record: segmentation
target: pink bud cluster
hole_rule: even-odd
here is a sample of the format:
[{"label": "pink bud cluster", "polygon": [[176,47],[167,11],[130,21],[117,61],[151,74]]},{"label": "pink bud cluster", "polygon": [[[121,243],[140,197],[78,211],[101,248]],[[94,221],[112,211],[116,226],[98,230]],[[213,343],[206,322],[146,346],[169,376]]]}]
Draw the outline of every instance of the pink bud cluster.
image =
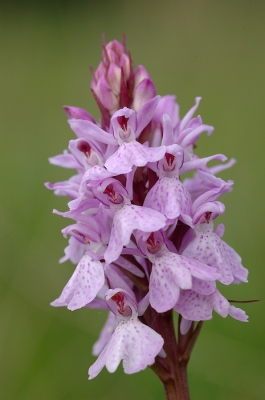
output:
[{"label": "pink bud cluster", "polygon": [[[88,371],[91,380],[105,367],[113,373],[122,359],[125,373],[134,373],[156,363],[170,370],[168,338],[164,326],[155,323],[169,313],[176,312],[180,315],[180,336],[191,338],[195,328],[194,322],[212,319],[213,310],[223,317],[231,316],[241,321],[248,321],[244,311],[233,306],[221,293],[221,286],[247,282],[248,271],[242,266],[240,256],[222,240],[225,225],[219,224],[214,228],[214,220],[225,211],[225,206],[218,200],[221,195],[231,191],[232,181],[225,182],[215,174],[233,165],[235,160],[209,167],[207,162],[214,160],[225,161],[226,157],[220,153],[201,158],[194,153],[195,143],[202,133],[212,134],[213,127],[203,123],[200,116],[195,116],[200,100],[199,96],[195,100],[195,104],[181,120],[175,96],[157,96],[155,87],[144,67],[139,66],[135,72],[130,54],[124,45],[115,40],[103,45],[102,60],[93,75],[91,89],[100,111],[101,116],[99,124],[87,111],[77,107],[64,106],[71,129],[76,135],[63,154],[50,158],[52,164],[76,170],[76,174],[66,181],[45,185],[57,195],[69,196],[68,211],[55,213],[74,220],[62,232],[64,237],[71,236],[60,263],[70,259],[77,266],[58,299],[53,302],[52,306],[65,306],[72,311],[83,307],[109,309],[108,319],[93,349],[93,354],[100,356]],[[180,175],[195,170],[192,178],[182,180]]]}]

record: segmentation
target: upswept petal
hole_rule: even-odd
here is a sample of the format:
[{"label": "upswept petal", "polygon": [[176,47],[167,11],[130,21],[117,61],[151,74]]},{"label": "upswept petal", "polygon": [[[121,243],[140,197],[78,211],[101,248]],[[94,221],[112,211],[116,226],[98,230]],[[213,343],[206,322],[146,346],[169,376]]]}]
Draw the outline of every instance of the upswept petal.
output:
[{"label": "upswept petal", "polygon": [[203,124],[201,123],[200,125],[193,128],[188,128],[183,131],[178,139],[178,143],[181,143],[182,147],[186,147],[190,145],[195,143],[203,132],[207,132],[207,133],[209,137],[212,133],[214,129],[214,127],[209,125]]},{"label": "upswept petal", "polygon": [[121,273],[115,265],[105,265],[105,274],[109,282],[109,286],[115,290],[115,288],[119,288],[124,291],[128,292],[131,297],[134,298],[135,296],[133,291],[131,288],[133,285],[130,279],[128,283],[125,281],[126,277],[125,275]]},{"label": "upswept petal", "polygon": [[51,303],[51,305],[56,307],[63,306],[67,306],[68,309],[72,311],[83,307],[95,298],[98,292],[104,284],[104,274],[103,267],[100,261],[94,261],[89,255],[84,255],[78,264],[72,276],[63,290],[59,298]]},{"label": "upswept petal", "polygon": [[197,199],[197,198],[210,190],[214,188],[220,187],[224,184],[229,184],[230,186],[230,190],[232,190],[233,181],[224,182],[222,179],[217,177],[209,172],[210,168],[207,168],[207,171],[199,170],[194,174],[193,178],[184,179],[183,183],[184,185],[188,190],[190,194],[193,201]]},{"label": "upswept petal", "polygon": [[81,108],[72,106],[68,106],[66,105],[62,107],[64,108],[63,109],[69,118],[79,119],[88,120],[96,124],[96,122],[92,116],[85,110]]},{"label": "upswept petal", "polygon": [[164,114],[163,117],[162,122],[163,120],[163,131],[162,144],[166,146],[169,146],[175,143],[174,138],[173,126],[171,118],[166,114]]},{"label": "upswept petal", "polygon": [[75,199],[78,196],[79,192],[78,193],[81,177],[82,176],[78,174],[71,177],[69,180],[60,182],[53,184],[49,182],[45,183],[45,185],[48,189],[53,190],[54,190],[55,195],[62,196],[67,196],[71,198],[71,199]]},{"label": "upswept petal", "polygon": [[195,104],[186,114],[180,122],[179,128],[179,132],[183,132],[182,131],[186,126],[187,124],[193,116],[199,105],[201,98],[202,97],[196,97],[195,100]]},{"label": "upswept petal", "polygon": [[104,181],[104,180],[112,177],[116,175],[112,173],[107,170],[103,167],[99,166],[93,166],[93,167],[85,172],[82,178],[80,185],[80,191],[84,190],[84,186],[88,185],[92,187],[94,186],[98,186],[100,182]]},{"label": "upswept petal", "polygon": [[52,157],[49,158],[49,162],[53,165],[59,166],[64,168],[75,169],[80,169],[81,167],[81,166],[74,156],[66,151],[62,154]]},{"label": "upswept petal", "polygon": [[140,277],[144,277],[144,275],[143,271],[136,266],[132,263],[123,257],[122,256],[118,258],[115,263],[116,264],[120,266],[126,270],[130,272],[136,276]]},{"label": "upswept petal", "polygon": [[109,133],[102,129],[91,121],[87,120],[70,119],[68,121],[71,128],[77,136],[77,137],[81,138],[85,138],[89,140],[93,139],[97,142],[101,142],[107,144],[112,144],[117,145],[117,141],[113,136],[113,135]]},{"label": "upswept petal", "polygon": [[196,158],[190,161],[185,162],[181,168],[180,170],[180,174],[181,174],[185,173],[194,169],[200,169],[205,167],[209,161],[214,160],[212,159],[217,159],[223,162],[227,160],[227,158],[225,155],[221,154],[217,154],[212,156],[201,158]]},{"label": "upswept petal", "polygon": [[178,257],[178,262],[190,271],[191,275],[199,279],[207,281],[213,281],[219,278],[221,274],[217,273],[216,269],[209,266],[204,263],[200,262],[197,260],[190,258],[187,257],[183,255],[179,255],[175,254],[176,257]]},{"label": "upswept petal", "polygon": [[[226,182],[221,180],[217,178],[214,179],[218,180],[217,179],[219,180],[219,185],[215,187],[214,187],[197,197],[194,201],[192,207],[192,213],[194,214],[198,208],[202,206],[208,202],[213,202],[217,200],[220,196],[230,191],[231,191],[231,186],[233,185],[233,181],[230,181]],[[205,174],[208,175],[210,174]],[[210,211],[212,210],[207,210]]]},{"label": "upswept petal", "polygon": [[78,220],[78,221],[82,222],[82,220],[86,220],[86,216],[95,215],[100,205],[100,204],[99,200],[95,199],[85,199],[81,201],[79,205],[76,209],[67,211],[65,212],[61,212],[55,209],[53,209],[53,213],[60,215],[66,218],[70,218],[74,220]]},{"label": "upswept petal", "polygon": [[147,103],[148,101],[156,96],[156,89],[151,79],[149,78],[145,78],[139,83],[135,89],[133,105],[133,109],[137,112],[143,104]]},{"label": "upswept petal", "polygon": [[154,114],[156,107],[160,100],[161,96],[156,96],[148,101],[142,105],[137,113],[137,124],[136,137],[138,137],[143,130],[148,124],[151,120]]},{"label": "upswept petal", "polygon": [[161,123],[163,119],[163,115],[166,114],[169,116],[172,122],[174,128],[175,128],[179,121],[179,106],[177,102],[176,104],[176,96],[172,95],[165,95],[167,96],[162,96],[156,108],[152,119],[155,123],[159,124]]}]

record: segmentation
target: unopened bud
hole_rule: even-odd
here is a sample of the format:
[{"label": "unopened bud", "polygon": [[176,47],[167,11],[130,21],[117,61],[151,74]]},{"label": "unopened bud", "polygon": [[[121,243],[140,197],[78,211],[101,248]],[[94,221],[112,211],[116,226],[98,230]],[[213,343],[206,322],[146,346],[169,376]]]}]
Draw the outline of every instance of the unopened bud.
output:
[{"label": "unopened bud", "polygon": [[88,120],[94,123],[96,123],[96,122],[92,116],[85,110],[81,108],[77,107],[67,106],[63,106],[63,109],[67,115],[70,119],[77,119]]},{"label": "unopened bud", "polygon": [[143,104],[150,100],[151,98],[155,97],[156,93],[156,89],[153,83],[150,78],[145,78],[147,79],[142,80],[137,86],[135,90],[133,105],[133,109],[137,112]]}]

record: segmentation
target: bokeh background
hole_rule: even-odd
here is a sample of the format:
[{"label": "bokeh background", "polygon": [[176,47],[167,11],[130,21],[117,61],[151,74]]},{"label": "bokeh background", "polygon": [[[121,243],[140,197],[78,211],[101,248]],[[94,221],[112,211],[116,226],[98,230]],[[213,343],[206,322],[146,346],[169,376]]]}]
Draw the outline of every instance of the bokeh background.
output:
[{"label": "bokeh background", "polygon": [[58,198],[44,188],[43,182],[67,179],[72,172],[48,165],[47,157],[62,153],[73,136],[61,107],[65,104],[84,107],[98,118],[98,112],[90,92],[90,65],[97,67],[101,56],[101,34],[105,32],[107,41],[127,35],[127,47],[131,51],[135,65],[142,64],[147,68],[160,94],[177,94],[182,116],[194,103],[195,96],[203,96],[199,110],[204,122],[215,126],[215,133],[209,138],[203,136],[198,143],[197,154],[204,156],[220,152],[237,159],[237,164],[220,176],[235,181],[233,192],[223,197],[227,213],[218,219],[226,225],[225,240],[243,257],[243,263],[250,271],[249,284],[222,289],[227,297],[245,300],[260,298],[262,302],[242,305],[250,317],[250,323],[243,324],[230,318],[223,319],[218,315],[204,325],[189,365],[191,399],[232,400],[261,400],[265,398],[265,372],[264,263],[265,255],[264,232],[264,172],[265,36],[265,2],[261,0],[213,0],[125,1],[121,0],[73,1],[1,1],[0,12],[1,54],[0,69],[1,98],[0,103],[1,144],[0,151],[1,175],[1,218],[0,311],[1,317],[0,340],[0,398],[4,400],[150,400],[164,399],[163,387],[150,369],[132,376],[124,375],[121,366],[114,375],[103,371],[95,380],[87,381],[87,369],[94,361],[90,350],[105,320],[105,313],[97,310],[82,310],[71,312],[64,308],[52,308],[48,304],[58,296],[74,269],[71,263],[57,264],[66,244],[59,231],[69,222],[51,213],[53,208],[66,210],[66,198]]}]

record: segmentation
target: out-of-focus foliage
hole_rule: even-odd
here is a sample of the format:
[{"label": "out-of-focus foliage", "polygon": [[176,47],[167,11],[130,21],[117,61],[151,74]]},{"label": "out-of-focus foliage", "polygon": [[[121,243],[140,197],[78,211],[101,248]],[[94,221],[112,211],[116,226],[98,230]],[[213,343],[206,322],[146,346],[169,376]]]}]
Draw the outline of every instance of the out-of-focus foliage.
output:
[{"label": "out-of-focus foliage", "polygon": [[[199,110],[204,121],[216,127],[212,138],[201,137],[197,151],[200,156],[221,152],[237,159],[238,163],[221,177],[235,179],[234,191],[223,198],[227,210],[222,220],[226,226],[225,240],[243,257],[243,265],[250,270],[249,283],[243,287],[223,288],[223,292],[228,298],[245,299],[263,298],[265,249],[264,242],[264,137],[265,4],[263,0],[199,1],[102,1],[95,2],[61,1],[44,3],[33,2],[2,3],[0,18],[1,48],[0,78],[1,92],[1,158],[1,224],[0,309],[1,316],[0,343],[1,376],[0,381],[0,397],[4,400],[56,400],[115,399],[160,400],[164,397],[162,386],[150,369],[133,376],[124,375],[121,368],[113,376],[104,371],[93,381],[87,382],[87,368],[95,361],[91,354],[91,348],[105,320],[105,313],[97,310],[80,310],[72,313],[65,309],[53,309],[48,304],[57,297],[74,269],[70,262],[59,266],[56,261],[62,256],[66,241],[61,237],[60,230],[69,223],[51,214],[53,208],[66,210],[66,198],[55,198],[42,184],[46,181],[54,182],[68,178],[67,171],[48,165],[47,158],[63,151],[72,135],[61,107],[64,103],[82,107],[99,117],[89,88],[90,78],[89,63],[96,67],[101,58],[101,34],[105,32],[107,40],[121,39],[123,33],[127,34],[127,44],[136,65],[143,64],[150,73],[159,94],[177,94],[182,116],[193,104],[196,95],[204,97]],[[189,366],[191,399],[242,400],[264,400],[265,386],[264,303],[242,305],[250,317],[250,323],[246,324],[216,315],[212,321],[205,323]]]}]

